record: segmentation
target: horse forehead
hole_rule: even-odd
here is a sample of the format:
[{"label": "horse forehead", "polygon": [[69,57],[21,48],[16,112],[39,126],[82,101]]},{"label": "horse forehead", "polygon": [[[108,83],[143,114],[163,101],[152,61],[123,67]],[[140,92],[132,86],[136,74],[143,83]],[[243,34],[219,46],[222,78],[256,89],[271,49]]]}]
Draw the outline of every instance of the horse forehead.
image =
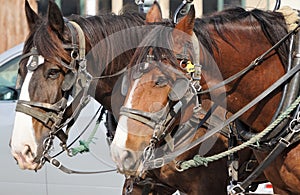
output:
[{"label": "horse forehead", "polygon": [[126,104],[132,108],[148,112],[156,112],[160,110],[167,104],[168,100],[168,95],[170,91],[170,87],[156,87],[152,85],[154,84],[148,84],[135,90],[134,91],[129,97],[130,104]]}]

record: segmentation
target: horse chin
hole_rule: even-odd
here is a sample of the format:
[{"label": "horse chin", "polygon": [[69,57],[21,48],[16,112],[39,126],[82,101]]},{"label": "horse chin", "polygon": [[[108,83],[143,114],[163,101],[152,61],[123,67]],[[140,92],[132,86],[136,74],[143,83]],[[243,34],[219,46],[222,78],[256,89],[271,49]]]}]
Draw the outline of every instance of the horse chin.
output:
[{"label": "horse chin", "polygon": [[126,168],[123,166],[121,166],[117,164],[117,168],[119,173],[127,176],[138,176],[140,172],[141,171],[139,171],[135,168]]},{"label": "horse chin", "polygon": [[139,177],[141,175],[142,171],[142,165],[140,162],[136,164],[136,165],[129,168],[130,167],[125,168],[123,164],[123,166],[118,166],[118,172],[126,176],[127,177]]},{"label": "horse chin", "polygon": [[119,172],[127,177],[138,178],[141,174],[141,172],[136,170],[125,170],[121,171],[119,168]]}]

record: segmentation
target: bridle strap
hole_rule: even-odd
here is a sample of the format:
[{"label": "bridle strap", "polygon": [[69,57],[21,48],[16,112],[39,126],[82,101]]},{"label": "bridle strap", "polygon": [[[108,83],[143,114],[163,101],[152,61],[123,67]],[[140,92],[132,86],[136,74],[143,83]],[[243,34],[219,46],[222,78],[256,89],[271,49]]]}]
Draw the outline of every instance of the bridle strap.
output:
[{"label": "bridle strap", "polygon": [[144,124],[145,124],[151,128],[154,129],[156,125],[156,122],[152,121],[144,112],[133,109],[128,108],[123,106],[122,108],[121,106],[120,112],[119,114],[135,120]]},{"label": "bridle strap", "polygon": [[55,122],[56,121],[59,119],[57,114],[56,114],[52,112],[45,112],[45,113],[38,110],[32,109],[32,108],[27,106],[23,104],[17,104],[16,107],[16,111],[19,112],[26,114],[36,119],[41,122],[46,126],[49,128],[49,121]]},{"label": "bridle strap", "polygon": [[82,29],[76,22],[70,21],[69,21],[76,30],[78,34],[79,51],[79,58],[80,60],[85,59],[85,52],[86,48],[85,37],[84,33]]},{"label": "bridle strap", "polygon": [[120,109],[120,114],[145,124],[154,129],[158,123],[166,118],[166,116],[170,109],[169,104],[169,102],[164,108],[157,112],[152,113],[148,112],[144,112],[139,110],[134,109],[123,106]]},{"label": "bridle strap", "polygon": [[23,100],[18,100],[18,104],[28,105],[29,106],[36,107],[44,109],[58,112],[62,110],[64,102],[64,99],[61,99],[61,100],[54,104],[39,102],[35,102]]}]

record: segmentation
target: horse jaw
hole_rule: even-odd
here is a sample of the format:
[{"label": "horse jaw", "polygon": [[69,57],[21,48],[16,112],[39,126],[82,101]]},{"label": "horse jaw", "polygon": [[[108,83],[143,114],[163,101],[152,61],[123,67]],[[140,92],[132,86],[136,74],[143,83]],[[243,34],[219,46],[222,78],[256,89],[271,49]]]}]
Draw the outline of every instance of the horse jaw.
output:
[{"label": "horse jaw", "polygon": [[[35,139],[35,135],[31,117],[23,113],[16,112],[14,126],[12,134],[11,143],[11,152],[14,157],[17,161],[18,164],[21,169],[25,169],[34,170],[38,169],[38,163],[34,162],[35,156],[37,153],[37,144]],[[20,100],[25,100],[30,101],[29,94],[29,83],[33,72],[29,72],[26,76],[20,95]]]}]

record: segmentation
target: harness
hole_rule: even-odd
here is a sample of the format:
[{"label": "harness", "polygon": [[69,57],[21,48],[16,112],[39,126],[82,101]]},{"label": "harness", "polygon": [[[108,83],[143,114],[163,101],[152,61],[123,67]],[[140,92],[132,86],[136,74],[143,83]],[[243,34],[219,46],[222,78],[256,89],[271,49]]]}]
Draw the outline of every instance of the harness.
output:
[{"label": "harness", "polygon": [[[294,57],[294,66],[289,71],[257,97],[236,113],[234,114],[222,123],[217,125],[204,136],[194,141],[188,146],[180,149],[170,154],[154,159],[154,151],[157,141],[162,139],[157,135],[165,135],[166,127],[172,127],[169,125],[167,126],[163,124],[172,122],[167,117],[166,111],[172,111],[172,109],[165,109],[170,103],[163,109],[160,111],[164,114],[158,113],[151,113],[151,117],[148,113],[126,108],[122,108],[120,114],[141,122],[153,128],[154,132],[149,144],[145,149],[143,153],[143,170],[148,169],[153,169],[158,168],[172,161],[175,157],[196,146],[203,142],[236,120],[249,109],[263,99],[274,90],[285,83],[299,72],[300,68],[300,54],[299,37],[298,29],[300,24],[296,29],[290,32],[277,43],[263,54],[254,60],[251,64],[241,71],[225,80],[222,82],[207,90],[197,92],[198,95],[208,93],[227,84],[244,75],[255,67],[261,64],[269,53],[281,45],[285,41],[292,36],[296,35],[296,45]],[[280,137],[275,138],[275,146],[267,157],[245,181],[232,187],[230,193],[234,194],[243,193],[247,187],[251,184],[256,177],[261,174],[264,169],[285,149],[299,140],[298,136],[299,132],[299,120],[300,112],[297,111],[295,115],[295,119],[291,121],[286,129],[280,135]],[[185,170],[191,167],[196,167],[202,165],[207,165],[209,157],[208,158],[196,156],[191,160],[192,166],[184,166],[188,165],[189,161],[179,162],[177,165],[178,170],[181,171]],[[252,138],[252,144],[258,142],[267,135],[267,131],[265,131],[260,134],[260,138]],[[268,132],[272,131],[274,127],[281,123],[284,118],[281,114],[280,120],[278,120],[268,128]],[[222,157],[230,155],[238,151],[237,147],[233,147],[231,151],[222,153]],[[293,111],[296,108],[293,106],[289,108],[289,112]],[[298,105],[299,101],[295,100],[294,105]],[[194,86],[189,84],[190,88],[196,89]],[[161,120],[151,120],[159,117]],[[199,124],[204,124],[203,119]],[[185,100],[184,95],[181,99]],[[197,129],[201,126],[202,125],[198,125]],[[184,87],[182,91],[186,91]],[[163,126],[165,130],[161,130]],[[194,129],[193,127],[188,130]]]}]

